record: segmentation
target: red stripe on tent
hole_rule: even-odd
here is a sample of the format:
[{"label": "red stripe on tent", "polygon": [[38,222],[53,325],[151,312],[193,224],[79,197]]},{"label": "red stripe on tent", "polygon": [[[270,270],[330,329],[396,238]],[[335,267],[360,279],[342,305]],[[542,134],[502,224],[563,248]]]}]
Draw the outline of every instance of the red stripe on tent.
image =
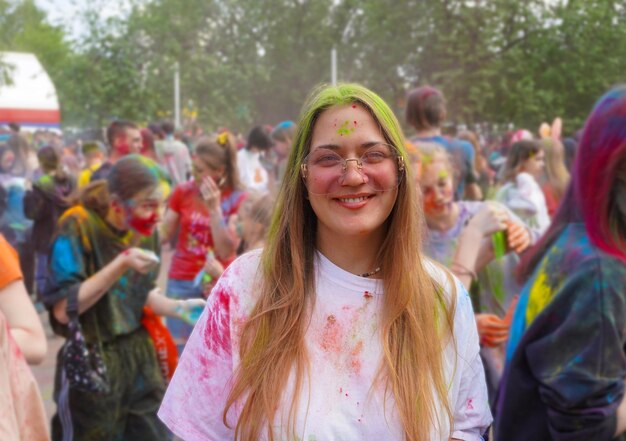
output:
[{"label": "red stripe on tent", "polygon": [[60,121],[60,110],[46,110],[26,109],[22,109],[0,108],[0,121],[3,121],[19,123],[51,123],[58,124]]}]

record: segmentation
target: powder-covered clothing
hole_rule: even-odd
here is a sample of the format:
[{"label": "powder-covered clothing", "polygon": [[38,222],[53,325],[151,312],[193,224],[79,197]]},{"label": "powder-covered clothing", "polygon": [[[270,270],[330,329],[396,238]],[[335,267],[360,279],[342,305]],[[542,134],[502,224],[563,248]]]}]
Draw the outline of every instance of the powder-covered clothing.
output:
[{"label": "powder-covered clothing", "polygon": [[[157,420],[155,413],[164,391],[164,380],[160,373],[154,345],[140,322],[148,294],[154,287],[158,272],[157,267],[144,274],[128,268],[95,304],[80,314],[79,319],[85,339],[101,351],[106,368],[111,391],[106,394],[89,393],[71,388],[63,378],[62,347],[57,356],[54,396],[58,411],[53,420],[53,440],[92,441],[110,439],[156,440],[166,441],[168,437],[167,429]],[[114,229],[97,213],[79,204],[67,210],[59,221],[59,226],[51,246],[49,261],[50,276],[42,299],[50,311],[55,304],[79,289],[82,283],[101,270],[127,248],[136,247],[158,253],[159,243],[156,233],[151,236],[142,236],[130,231],[124,232]],[[66,335],[67,327],[58,322],[51,311],[50,321],[55,334]],[[102,187],[95,187],[89,199],[95,198]]]},{"label": "powder-covered clothing", "polygon": [[[215,247],[210,226],[211,219],[208,207],[202,198],[198,187],[194,180],[178,185],[174,190],[169,201],[169,208],[179,216],[180,231],[169,273],[169,279],[186,280],[193,280],[205,263],[207,252]],[[225,224],[231,216],[237,213],[240,205],[246,196],[245,192],[224,189],[221,193],[221,208]],[[222,264],[229,264],[225,260]]]},{"label": "powder-covered clothing", "polygon": [[[280,407],[273,425],[277,439],[328,440],[404,440],[403,430],[391,393],[384,399],[384,385],[373,382],[382,359],[380,320],[384,292],[382,281],[356,276],[337,267],[318,252],[315,261],[315,285],[316,299],[304,338],[310,365],[304,377],[296,412],[295,434],[286,434],[286,421],[294,385],[293,371],[288,381],[283,397],[284,405]],[[223,424],[222,415],[234,372],[239,364],[239,337],[243,326],[258,299],[260,282],[259,274],[260,250],[240,256],[222,275],[208,300],[208,304],[189,340],[159,411],[159,416],[175,434],[187,441],[214,440],[233,440],[234,432]],[[431,440],[446,439],[450,436],[465,440],[480,440],[491,421],[483,370],[479,354],[478,338],[470,299],[461,285],[457,282],[454,330],[457,352],[450,340],[444,352],[445,383],[449,385],[448,396],[454,416],[454,426],[449,433],[432,434]],[[429,265],[431,273],[451,295],[451,288],[441,270]],[[243,403],[239,402],[229,410],[228,421],[234,427]]]},{"label": "powder-covered clothing", "polygon": [[443,146],[451,157],[454,170],[454,182],[456,186],[455,191],[455,200],[463,200],[465,196],[465,185],[470,184],[477,183],[477,177],[474,171],[474,163],[475,153],[472,145],[468,141],[457,139],[452,139],[438,135],[429,137],[421,137],[417,136],[410,139],[412,143],[435,143]]},{"label": "powder-covered clothing", "polygon": [[156,360],[156,354],[154,345],[146,330],[142,328],[131,334],[120,337],[112,344],[103,345],[102,354],[106,364],[111,392],[106,394],[95,394],[74,389],[62,378],[61,369],[57,368],[55,375],[54,400],[57,406],[57,411],[51,420],[52,441],[102,441],[106,440],[151,441],[170,441],[171,437],[167,429],[156,415],[165,390],[165,382]]},{"label": "powder-covered clothing", "polygon": [[526,225],[542,233],[546,231],[550,224],[550,219],[544,194],[541,188],[533,176],[525,172],[517,173],[515,182],[508,182],[499,189],[496,195],[495,199],[505,205],[524,221]]},{"label": "powder-covered clothing", "polygon": [[4,314],[0,310],[0,439],[4,441],[46,441],[50,439],[48,431],[48,424],[41,395],[36,381],[20,349],[12,337],[9,329],[8,322]]},{"label": "powder-covered clothing", "polygon": [[624,380],[626,373],[626,263],[605,253],[592,244],[582,222],[568,225],[544,255],[532,276],[525,285],[513,318],[507,350],[507,362],[497,403],[496,438],[514,441],[539,440],[597,441],[612,440],[616,427],[616,410],[624,395]]},{"label": "powder-covered clothing", "polygon": [[[147,237],[131,232],[122,232],[114,230],[106,221],[95,212],[79,205],[71,208],[60,219],[57,233],[51,246],[49,262],[49,278],[42,300],[50,309],[59,301],[68,297],[71,290],[78,290],[84,281],[115,259],[118,254],[133,246],[159,253],[157,234]],[[80,319],[86,339],[94,341],[99,336],[100,340],[105,342],[113,340],[119,336],[132,333],[141,327],[143,308],[150,290],[154,288],[158,270],[158,266],[144,275],[129,268],[93,306],[80,315]],[[67,330],[50,314],[51,323],[54,331],[62,336]]]},{"label": "powder-covered clothing", "polygon": [[[512,252],[500,258],[492,260],[477,275],[477,292],[473,299],[476,312],[494,314],[502,318],[506,313],[514,296],[519,294],[522,286],[516,282],[515,270],[519,262],[519,256]],[[482,209],[486,202],[460,201],[457,202],[459,213],[455,224],[448,231],[429,230],[424,250],[427,255],[445,266],[450,267],[459,244],[459,237],[463,229],[472,217]],[[487,379],[492,399],[493,399],[503,371],[505,358],[504,347],[490,348],[485,346],[481,348]],[[518,223],[523,224],[513,213],[509,212],[509,216]]]},{"label": "powder-covered clothing", "polygon": [[268,172],[261,162],[261,152],[255,152],[245,149],[240,149],[237,154],[237,166],[239,171],[241,183],[245,188],[262,192],[268,192],[270,181]]}]

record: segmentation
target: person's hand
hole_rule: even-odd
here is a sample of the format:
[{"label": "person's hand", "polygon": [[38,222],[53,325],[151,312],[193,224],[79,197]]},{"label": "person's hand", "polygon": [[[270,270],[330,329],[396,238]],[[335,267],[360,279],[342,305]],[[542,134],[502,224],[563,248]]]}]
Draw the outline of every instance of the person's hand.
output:
[{"label": "person's hand", "polygon": [[214,280],[220,277],[224,271],[224,267],[216,258],[213,252],[211,250],[207,255],[204,266],[204,271],[211,276]]},{"label": "person's hand", "polygon": [[507,238],[507,246],[509,250],[512,250],[519,254],[526,250],[530,245],[531,241],[531,237],[529,232],[527,228],[513,221],[510,220],[506,222],[507,224],[506,234]]},{"label": "person's hand", "polygon": [[504,208],[499,204],[490,202],[486,202],[483,206],[471,219],[468,224],[467,228],[473,228],[481,233],[483,237],[488,236],[498,231],[506,230],[507,226],[508,214]]},{"label": "person's hand", "polygon": [[202,313],[206,305],[206,300],[198,298],[192,298],[194,299],[179,300],[176,309],[176,313],[179,318],[184,321],[188,324],[192,326],[196,324]]},{"label": "person's hand", "polygon": [[205,176],[199,186],[200,191],[203,199],[208,207],[209,211],[214,211],[219,209],[220,207],[221,192],[218,186],[213,179],[209,176]]},{"label": "person's hand", "polygon": [[124,251],[118,256],[121,260],[123,265],[127,268],[130,268],[142,274],[146,274],[157,266],[159,262],[158,257],[152,252],[134,247]]},{"label": "person's hand", "polygon": [[506,342],[508,338],[510,323],[508,323],[504,320],[493,314],[481,314],[475,314],[480,341],[482,345],[493,348],[500,346]]}]

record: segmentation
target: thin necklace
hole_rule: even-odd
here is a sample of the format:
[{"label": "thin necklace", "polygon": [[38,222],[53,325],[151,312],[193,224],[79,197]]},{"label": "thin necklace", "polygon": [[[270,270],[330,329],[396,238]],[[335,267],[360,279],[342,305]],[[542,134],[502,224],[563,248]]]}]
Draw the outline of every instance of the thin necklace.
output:
[{"label": "thin necklace", "polygon": [[381,267],[380,266],[370,272],[364,273],[359,275],[357,274],[358,276],[363,277],[369,277],[376,274],[381,271]]}]

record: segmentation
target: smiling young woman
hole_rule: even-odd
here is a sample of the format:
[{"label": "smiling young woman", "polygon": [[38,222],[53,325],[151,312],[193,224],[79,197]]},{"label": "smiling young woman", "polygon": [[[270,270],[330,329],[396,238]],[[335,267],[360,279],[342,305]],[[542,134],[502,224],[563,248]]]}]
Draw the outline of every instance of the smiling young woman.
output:
[{"label": "smiling young woman", "polygon": [[491,421],[471,302],[463,287],[446,272],[421,255],[422,220],[413,181],[399,124],[388,106],[375,93],[355,84],[319,87],[305,104],[264,250],[248,253],[234,262],[221,277],[189,341],[158,415],[178,435],[186,440],[231,439],[251,441],[281,439],[438,440],[452,438],[479,440]]}]

